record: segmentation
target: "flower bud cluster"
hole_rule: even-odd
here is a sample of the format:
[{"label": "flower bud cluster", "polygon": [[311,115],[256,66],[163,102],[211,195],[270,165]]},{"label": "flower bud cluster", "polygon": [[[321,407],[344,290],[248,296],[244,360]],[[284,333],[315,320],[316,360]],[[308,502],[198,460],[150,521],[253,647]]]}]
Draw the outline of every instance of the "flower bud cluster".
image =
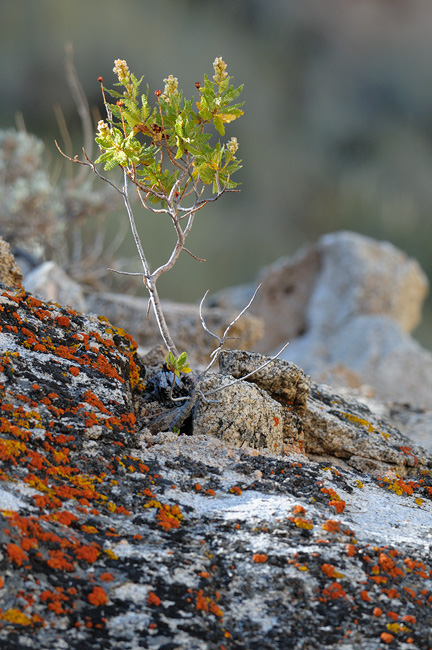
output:
[{"label": "flower bud cluster", "polygon": [[102,138],[107,136],[110,134],[110,130],[108,125],[102,120],[100,120],[97,125],[98,131],[98,137],[102,137]]},{"label": "flower bud cluster", "polygon": [[239,145],[236,137],[232,137],[226,145],[226,147],[229,152],[233,157],[237,151],[239,147]]},{"label": "flower bud cluster", "polygon": [[118,77],[120,83],[124,83],[124,82],[128,83],[130,78],[130,71],[128,67],[127,62],[123,60],[118,59],[114,61],[114,66],[113,71]]},{"label": "flower bud cluster", "polygon": [[169,75],[168,78],[164,78],[165,85],[164,90],[162,97],[167,103],[170,103],[171,99],[179,95],[178,86],[178,79],[172,75]]},{"label": "flower bud cluster", "polygon": [[227,65],[223,60],[222,57],[218,57],[213,61],[213,66],[215,73],[212,80],[216,83],[221,83],[228,76],[226,71]]}]

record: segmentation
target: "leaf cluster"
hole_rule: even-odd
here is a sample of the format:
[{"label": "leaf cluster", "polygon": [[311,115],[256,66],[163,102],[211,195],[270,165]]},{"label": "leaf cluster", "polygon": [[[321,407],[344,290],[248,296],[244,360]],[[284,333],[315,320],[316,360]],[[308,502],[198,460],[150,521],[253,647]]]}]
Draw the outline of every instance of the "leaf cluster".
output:
[{"label": "leaf cluster", "polygon": [[187,373],[191,372],[187,359],[187,353],[185,352],[181,353],[177,359],[170,349],[168,356],[165,360],[166,366],[168,371],[172,372],[178,378],[180,378],[180,373]]},{"label": "leaf cluster", "polygon": [[[221,136],[225,136],[225,126],[242,115],[241,104],[235,103],[244,86],[233,87],[227,74],[218,74],[216,64],[226,66],[220,57],[213,64],[216,73],[212,81],[206,74],[203,84],[195,84],[199,93],[199,101],[194,104],[194,99],[185,99],[182,91],[177,91],[177,80],[171,76],[166,80],[165,93],[156,90],[155,106],[150,106],[148,85],[145,94],[140,91],[143,78],[138,78],[126,68],[128,74],[119,75],[119,83],[115,85],[122,88],[122,92],[102,88],[109,124],[100,122],[96,140],[102,153],[95,162],[104,164],[104,169],[108,171],[120,166],[128,171],[129,176],[152,202],[162,201],[167,204],[171,190],[175,187],[177,197],[186,196],[192,186],[196,189],[196,183],[211,187],[213,194],[220,192],[221,188],[232,189],[238,185],[232,179],[233,174],[241,167],[241,161],[236,158],[236,147],[221,143],[215,132]],[[116,101],[107,102],[107,94]]]}]

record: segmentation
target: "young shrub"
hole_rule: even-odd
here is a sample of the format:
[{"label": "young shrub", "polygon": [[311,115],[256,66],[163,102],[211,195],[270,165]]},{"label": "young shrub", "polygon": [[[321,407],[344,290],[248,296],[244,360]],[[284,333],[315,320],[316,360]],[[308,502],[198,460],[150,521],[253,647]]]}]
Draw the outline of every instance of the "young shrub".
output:
[{"label": "young shrub", "polygon": [[[167,326],[156,285],[159,277],[173,268],[182,250],[194,257],[185,245],[191,231],[196,213],[209,203],[218,200],[224,193],[236,191],[237,184],[231,178],[241,165],[236,156],[238,143],[234,136],[224,144],[221,140],[228,124],[242,115],[241,104],[234,103],[242,91],[242,86],[235,88],[231,85],[224,61],[219,56],[213,63],[214,74],[211,79],[206,75],[203,82],[194,83],[199,96],[195,105],[193,99],[185,99],[176,78],[171,75],[164,79],[165,85],[163,92],[156,89],[154,105],[150,103],[148,86],[144,93],[140,90],[143,78],[138,79],[129,69],[125,60],[116,60],[113,70],[118,77],[117,90],[107,90],[103,85],[103,78],[99,76],[107,117],[99,122],[96,140],[101,152],[96,161],[90,160],[84,150],[84,161],[75,157],[73,161],[90,167],[98,177],[108,183],[122,196],[143,271],[129,274],[141,276],[149,295],[150,304],[154,311],[160,332],[169,353],[167,361],[175,375],[187,371],[187,357],[179,354]],[[175,235],[174,247],[167,261],[151,271],[137,228],[129,193],[130,184],[134,187],[142,207],[155,213],[165,214],[171,221]],[[98,164],[103,164],[106,173],[120,167],[123,174],[123,185],[119,187],[99,171]]]}]

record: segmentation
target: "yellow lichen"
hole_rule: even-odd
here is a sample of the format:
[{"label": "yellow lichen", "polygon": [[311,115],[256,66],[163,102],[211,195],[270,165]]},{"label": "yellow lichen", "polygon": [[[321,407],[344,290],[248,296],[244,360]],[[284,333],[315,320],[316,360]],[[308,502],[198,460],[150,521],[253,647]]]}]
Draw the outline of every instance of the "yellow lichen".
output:
[{"label": "yellow lichen", "polygon": [[341,415],[349,421],[355,424],[359,424],[363,426],[367,429],[368,433],[372,433],[374,430],[374,428],[372,424],[366,420],[352,414],[351,413],[341,412]]},{"label": "yellow lichen", "polygon": [[27,616],[21,611],[13,608],[6,611],[0,615],[0,619],[16,624],[26,626],[31,625],[31,619]]}]

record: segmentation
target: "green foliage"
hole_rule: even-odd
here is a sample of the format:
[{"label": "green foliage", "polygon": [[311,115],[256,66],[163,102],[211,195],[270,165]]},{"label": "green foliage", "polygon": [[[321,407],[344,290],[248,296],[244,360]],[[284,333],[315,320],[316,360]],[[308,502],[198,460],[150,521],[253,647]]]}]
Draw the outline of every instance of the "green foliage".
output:
[{"label": "green foliage", "polygon": [[166,366],[169,371],[174,373],[180,379],[180,373],[188,373],[192,371],[187,361],[187,353],[185,352],[181,353],[177,359],[170,349],[168,356],[165,360]]},{"label": "green foliage", "polygon": [[[238,145],[235,137],[223,145],[219,139],[212,143],[216,135],[211,127],[221,136],[225,136],[225,126],[242,115],[241,104],[234,103],[242,91],[243,86],[235,88],[231,85],[224,61],[219,57],[213,62],[214,76],[210,80],[206,74],[203,84],[195,84],[199,93],[199,100],[194,106],[194,99],[185,100],[182,91],[178,90],[178,80],[171,75],[166,79],[164,92],[156,91],[156,105],[152,108],[149,102],[149,89],[143,94],[139,91],[142,80],[130,72],[126,61],[116,60],[114,70],[118,78],[117,86],[123,88],[122,92],[102,88],[108,117],[107,123],[100,120],[96,140],[102,153],[95,162],[102,163],[108,172],[118,166],[127,168],[131,178],[141,190],[148,193],[148,200],[166,205],[173,199],[169,195],[175,184],[176,195],[182,197],[198,182],[211,187],[213,194],[220,193],[222,189],[234,189],[237,185],[231,177],[242,166],[236,156]],[[117,101],[109,103],[106,99],[106,93]]]}]

